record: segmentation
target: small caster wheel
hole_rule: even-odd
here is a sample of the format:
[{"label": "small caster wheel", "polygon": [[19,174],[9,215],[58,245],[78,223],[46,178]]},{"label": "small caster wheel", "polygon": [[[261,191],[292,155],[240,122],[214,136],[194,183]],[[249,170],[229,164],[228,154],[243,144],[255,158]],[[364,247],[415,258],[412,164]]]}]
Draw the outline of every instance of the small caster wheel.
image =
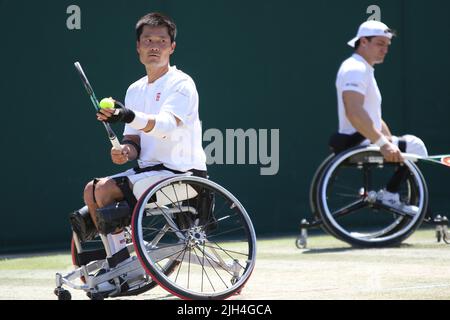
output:
[{"label": "small caster wheel", "polygon": [[54,290],[54,294],[58,297],[58,300],[70,300],[72,299],[71,295],[69,291],[61,288],[57,288]]},{"label": "small caster wheel", "polygon": [[436,232],[436,238],[438,243],[440,243],[441,242],[443,237],[442,238],[442,233],[440,232]]},{"label": "small caster wheel", "polygon": [[299,249],[305,249],[307,246],[307,238],[303,236],[298,236],[295,242],[296,247]]},{"label": "small caster wheel", "polygon": [[88,299],[95,300],[104,300],[104,296],[102,294],[98,293],[94,293],[88,292],[87,295],[90,298]]}]

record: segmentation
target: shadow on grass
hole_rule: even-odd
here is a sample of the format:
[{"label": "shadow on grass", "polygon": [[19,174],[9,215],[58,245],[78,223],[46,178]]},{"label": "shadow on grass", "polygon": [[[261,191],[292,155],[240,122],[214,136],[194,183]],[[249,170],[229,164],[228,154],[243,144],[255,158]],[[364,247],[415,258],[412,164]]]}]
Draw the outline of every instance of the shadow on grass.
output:
[{"label": "shadow on grass", "polygon": [[307,249],[303,249],[302,254],[317,254],[330,253],[349,252],[353,251],[370,250],[391,249],[394,249],[399,248],[397,249],[411,248],[415,245],[404,243],[401,244],[399,244],[390,246],[378,247],[374,248],[362,247],[355,247],[323,248],[319,248],[315,249],[313,248]]}]

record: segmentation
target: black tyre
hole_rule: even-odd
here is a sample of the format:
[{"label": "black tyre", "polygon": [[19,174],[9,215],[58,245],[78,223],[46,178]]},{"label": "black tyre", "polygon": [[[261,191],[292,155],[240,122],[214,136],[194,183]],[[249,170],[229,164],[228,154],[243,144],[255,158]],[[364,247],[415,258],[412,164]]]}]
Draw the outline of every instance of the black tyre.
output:
[{"label": "black tyre", "polygon": [[[309,201],[311,212],[316,220],[320,219],[319,211],[317,201],[318,198],[317,195],[318,186],[324,171],[328,165],[334,158],[337,155],[331,154],[323,161],[317,169],[314,175],[310,185],[309,194]],[[332,230],[328,229],[325,224],[321,224],[321,229],[329,234],[333,234]],[[296,246],[300,249],[302,249],[302,246]]]}]

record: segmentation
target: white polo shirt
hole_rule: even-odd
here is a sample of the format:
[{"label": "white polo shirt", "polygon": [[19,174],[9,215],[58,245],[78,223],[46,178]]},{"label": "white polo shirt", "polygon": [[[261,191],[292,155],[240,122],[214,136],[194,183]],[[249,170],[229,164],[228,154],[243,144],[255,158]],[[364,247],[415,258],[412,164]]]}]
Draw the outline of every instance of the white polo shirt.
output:
[{"label": "white polo shirt", "polygon": [[381,109],[382,99],[374,74],[374,68],[361,56],[355,53],[350,58],[343,62],[338,72],[337,77],[336,84],[338,99],[339,133],[344,134],[353,134],[357,131],[351,124],[346,115],[343,99],[343,92],[348,91],[352,91],[357,92],[365,96],[363,108],[365,109],[377,129],[381,131],[382,127],[382,113]]},{"label": "white polo shirt", "polygon": [[186,171],[190,169],[206,170],[206,156],[202,146],[202,132],[198,109],[199,98],[194,81],[186,74],[172,66],[166,74],[150,85],[146,76],[132,84],[127,91],[125,101],[125,106],[130,109],[148,114],[156,115],[163,111],[170,112],[183,122],[177,128],[166,136],[158,136],[151,132],[146,133],[134,129],[125,124],[124,135],[140,135],[141,152],[138,163],[141,168],[163,163],[168,168],[180,171]]}]

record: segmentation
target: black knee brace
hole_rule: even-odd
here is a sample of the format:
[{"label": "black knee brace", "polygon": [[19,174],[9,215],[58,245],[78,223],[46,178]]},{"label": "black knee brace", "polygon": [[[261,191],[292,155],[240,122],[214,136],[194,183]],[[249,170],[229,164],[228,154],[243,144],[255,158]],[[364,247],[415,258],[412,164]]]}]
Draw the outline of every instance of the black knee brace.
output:
[{"label": "black knee brace", "polygon": [[115,232],[116,229],[121,228],[128,226],[131,222],[131,215],[132,213],[130,207],[126,201],[122,201],[115,204],[101,208],[96,210],[97,226],[100,233],[105,235],[111,233]]},{"label": "black knee brace", "polygon": [[137,200],[133,193],[132,189],[130,187],[129,183],[129,179],[126,177],[120,177],[116,178],[112,178],[121,191],[124,197],[124,199],[128,204],[132,211],[137,203]]},{"label": "black knee brace", "polygon": [[97,231],[93,222],[90,216],[88,207],[86,206],[74,212],[69,214],[69,219],[73,230],[77,235],[80,241],[85,242],[85,241],[94,239],[97,234]]}]

